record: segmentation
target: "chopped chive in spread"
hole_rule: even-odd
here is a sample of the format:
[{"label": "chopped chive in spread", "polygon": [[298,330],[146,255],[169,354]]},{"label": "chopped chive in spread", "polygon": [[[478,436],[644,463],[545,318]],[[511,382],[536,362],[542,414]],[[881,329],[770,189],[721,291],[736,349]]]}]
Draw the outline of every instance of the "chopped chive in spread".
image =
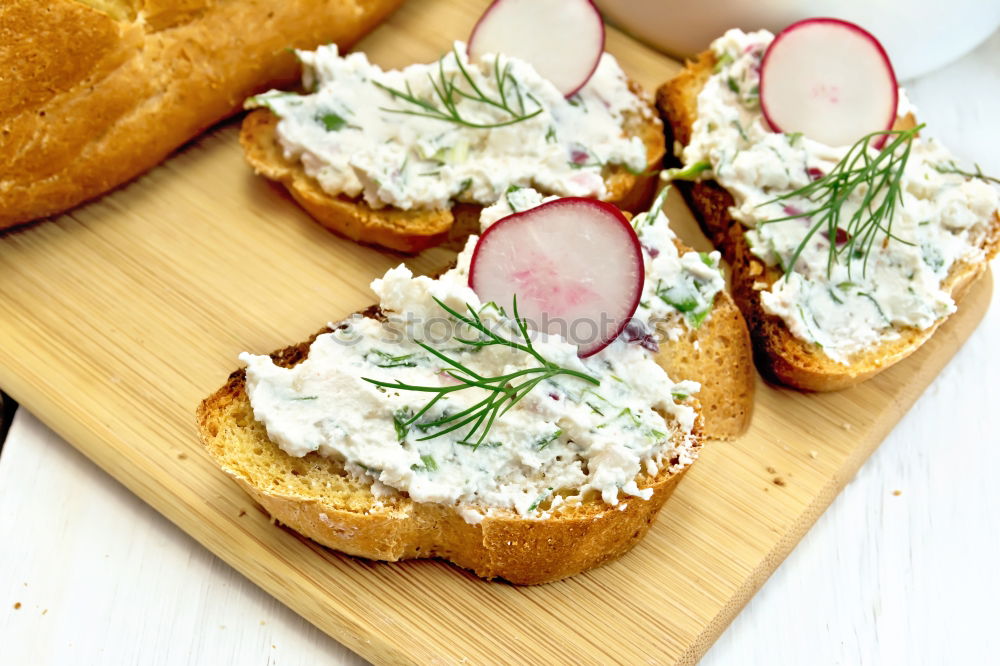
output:
[{"label": "chopped chive in spread", "polygon": [[424,468],[429,471],[437,471],[438,467],[436,462],[434,458],[430,455],[421,455],[420,457],[424,464]]},{"label": "chopped chive in spread", "polygon": [[552,433],[536,441],[534,445],[536,449],[540,450],[544,449],[553,442],[557,440],[562,434],[562,429],[558,429]]},{"label": "chopped chive in spread", "polygon": [[417,355],[414,353],[399,355],[393,355],[378,349],[373,349],[364,356],[366,361],[378,367],[386,368],[403,367],[414,367],[418,364],[412,359]]},{"label": "chopped chive in spread", "polygon": [[318,399],[318,396],[314,395],[309,395],[311,396],[305,396],[291,398],[294,400],[301,401],[307,401],[314,400]]},{"label": "chopped chive in spread", "polygon": [[733,62],[734,59],[733,56],[728,53],[724,53],[716,56],[716,62],[712,73],[718,73],[722,71],[726,66]]},{"label": "chopped chive in spread", "polygon": [[604,413],[597,407],[592,403],[588,401],[588,402],[585,403],[593,412],[601,416],[604,416]]},{"label": "chopped chive in spread", "polygon": [[461,182],[458,190],[453,194],[454,198],[458,197],[465,193],[472,185],[472,178],[466,178]]},{"label": "chopped chive in spread", "polygon": [[393,421],[398,442],[402,442],[405,440],[409,430],[409,419],[413,416],[409,409],[404,409],[393,412]]},{"label": "chopped chive in spread", "polygon": [[530,512],[535,511],[547,498],[550,494],[554,488],[548,488],[546,491],[542,492],[528,508],[527,511]]},{"label": "chopped chive in spread", "polygon": [[704,172],[709,170],[713,167],[710,162],[703,160],[682,168],[677,168],[669,169],[664,172],[662,178],[668,181],[680,180],[685,181],[695,181],[699,179]]},{"label": "chopped chive in spread", "polygon": [[702,262],[707,266],[712,268],[716,267],[715,261],[708,252],[698,252],[699,256]]},{"label": "chopped chive in spread", "polygon": [[519,190],[523,188],[515,184],[510,184],[505,192],[505,199],[508,205],[512,212],[518,212],[517,208],[512,201],[510,197],[510,194]]},{"label": "chopped chive in spread", "polygon": [[346,125],[345,119],[336,113],[331,111],[329,111],[317,117],[317,119],[324,127],[328,131],[338,131]]},{"label": "chopped chive in spread", "polygon": [[727,82],[729,89],[733,92],[739,94],[740,90],[739,86],[736,80],[732,77],[728,77]]},{"label": "chopped chive in spread", "polygon": [[672,392],[672,397],[675,401],[682,402],[686,400],[690,397],[688,394],[681,392]]}]

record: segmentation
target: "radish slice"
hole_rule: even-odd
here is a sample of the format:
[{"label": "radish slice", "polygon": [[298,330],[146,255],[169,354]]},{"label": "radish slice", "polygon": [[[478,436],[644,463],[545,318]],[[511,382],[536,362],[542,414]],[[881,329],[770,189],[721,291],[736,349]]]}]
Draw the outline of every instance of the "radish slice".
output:
[{"label": "radish slice", "polygon": [[615,206],[595,200],[580,198],[561,198],[499,220],[484,232],[475,249],[471,262],[469,284],[483,302],[493,301],[511,313],[515,294],[519,315],[531,329],[560,335],[577,346],[580,357],[590,356],[611,343],[625,328],[637,308],[643,288],[644,268],[641,246],[633,228]]},{"label": "radish slice", "polygon": [[468,56],[474,62],[487,53],[502,54],[523,60],[532,65],[541,76],[553,83],[564,96],[569,97],[585,85],[596,69],[604,50],[605,32],[601,15],[591,0],[494,0],[476,24],[469,39]]},{"label": "radish slice", "polygon": [[[891,129],[895,121],[898,102],[898,84],[889,58],[876,38],[855,24],[833,18],[813,18],[792,24],[777,35],[764,54],[760,77],[760,104],[767,121],[775,131],[789,133],[801,132],[807,137],[830,146],[845,146],[853,144],[867,134]],[[880,149],[887,136],[874,140],[872,145]]]}]

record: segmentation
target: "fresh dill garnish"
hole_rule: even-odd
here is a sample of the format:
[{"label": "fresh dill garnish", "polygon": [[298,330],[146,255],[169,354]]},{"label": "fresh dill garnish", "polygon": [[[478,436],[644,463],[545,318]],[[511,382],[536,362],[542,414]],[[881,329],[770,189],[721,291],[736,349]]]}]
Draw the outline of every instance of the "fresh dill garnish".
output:
[{"label": "fresh dill garnish", "polygon": [[390,382],[366,378],[362,379],[376,386],[391,389],[431,393],[433,397],[403,424],[407,428],[423,416],[443,398],[454,392],[475,388],[486,391],[488,395],[472,406],[454,413],[447,413],[434,420],[419,424],[423,431],[436,430],[416,441],[429,440],[469,426],[462,438],[463,443],[471,443],[474,449],[484,443],[496,419],[502,416],[542,382],[560,375],[575,377],[594,385],[601,384],[598,379],[582,372],[562,367],[544,358],[534,347],[525,321],[518,316],[516,296],[513,301],[513,319],[522,342],[499,335],[483,322],[474,308],[467,304],[468,315],[463,315],[435,297],[435,302],[450,315],[479,334],[476,339],[454,338],[460,343],[474,349],[498,345],[529,355],[537,361],[537,366],[493,377],[482,376],[446,353],[421,341],[414,341],[417,345],[449,366],[444,372],[459,384],[442,386],[412,385],[400,381]]},{"label": "fresh dill garnish", "polygon": [[952,161],[947,163],[935,165],[934,169],[940,173],[945,174],[954,174],[963,176],[972,179],[976,179],[995,184],[1000,184],[1000,179],[995,178],[987,175],[983,172],[979,164],[974,164],[975,171],[971,172],[961,169]]},{"label": "fresh dill garnish", "polygon": [[[915,137],[925,125],[921,124],[911,129],[873,132],[859,139],[829,173],[802,187],[765,202],[760,206],[802,197],[815,205],[804,211],[790,210],[786,216],[764,220],[761,225],[805,218],[815,220],[785,266],[785,272],[790,274],[813,236],[824,230],[830,242],[827,265],[827,276],[832,274],[833,266],[843,257],[864,258],[862,274],[866,273],[871,251],[880,230],[888,237],[908,244],[891,233],[897,205],[902,204],[903,190],[902,180]],[[856,191],[862,194],[861,204],[845,223],[842,219],[842,209]],[[886,136],[887,143],[879,150],[873,147],[873,141]],[[853,264],[848,259],[849,275]]]},{"label": "fresh dill garnish", "polygon": [[[492,74],[497,86],[497,98],[490,97],[477,84],[463,63],[458,51],[453,49],[454,58],[459,70],[459,74],[446,75],[444,68],[444,57],[438,60],[438,75],[428,74],[428,79],[435,94],[428,99],[423,99],[415,95],[408,81],[404,91],[373,80],[374,85],[388,93],[393,97],[416,107],[409,109],[398,109],[379,107],[382,111],[439,120],[477,129],[497,128],[525,121],[542,113],[544,109],[541,103],[529,92],[522,93],[520,84],[511,73],[511,65],[509,61],[501,68],[499,56],[494,59]],[[477,123],[462,115],[457,106],[462,99],[498,109],[508,115],[508,119],[492,123]],[[537,107],[529,111],[525,105],[526,97]],[[463,80],[466,88],[459,84]],[[460,82],[455,82],[460,75]]]}]

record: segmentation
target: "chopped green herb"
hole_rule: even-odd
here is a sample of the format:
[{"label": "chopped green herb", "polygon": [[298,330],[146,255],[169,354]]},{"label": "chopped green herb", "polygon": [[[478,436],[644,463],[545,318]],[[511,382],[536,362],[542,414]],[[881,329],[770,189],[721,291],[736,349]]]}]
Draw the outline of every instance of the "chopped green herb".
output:
[{"label": "chopped green herb", "polygon": [[403,367],[415,367],[417,364],[414,359],[418,354],[413,353],[398,355],[393,355],[378,349],[371,349],[365,356],[366,361],[378,367],[386,368]]},{"label": "chopped green herb", "polygon": [[557,440],[562,434],[562,429],[558,429],[551,434],[543,437],[535,442],[534,445],[536,449],[540,450],[544,449],[553,442]]},{"label": "chopped green herb", "polygon": [[719,73],[734,60],[733,56],[728,53],[724,53],[716,56],[716,62],[713,69],[713,73]]},{"label": "chopped green herb", "polygon": [[294,400],[301,401],[309,401],[318,399],[318,396],[314,395],[309,395],[311,396],[305,396],[291,398]]},{"label": "chopped green herb", "polygon": [[346,125],[345,119],[336,113],[331,111],[329,111],[317,117],[317,119],[324,127],[328,131],[338,131]]},{"label": "chopped green herb", "polygon": [[700,161],[682,168],[674,168],[666,170],[661,177],[667,181],[681,180],[684,181],[696,181],[700,179],[703,173],[712,169],[711,163],[707,161]]}]

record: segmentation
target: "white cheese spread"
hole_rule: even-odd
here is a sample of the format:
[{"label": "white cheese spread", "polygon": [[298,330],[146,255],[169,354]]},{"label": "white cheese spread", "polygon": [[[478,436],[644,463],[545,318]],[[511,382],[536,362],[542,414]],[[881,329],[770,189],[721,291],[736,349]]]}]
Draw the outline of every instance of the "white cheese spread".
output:
[{"label": "white cheese spread", "polygon": [[[360,52],[339,56],[336,45],[323,46],[312,52],[299,51],[308,95],[271,91],[248,100],[248,106],[266,106],[280,117],[276,133],[287,160],[297,160],[328,194],[362,198],[373,209],[389,205],[401,209],[444,209],[453,201],[492,204],[512,186],[530,186],[557,195],[604,198],[607,193],[602,173],[607,165],[620,165],[637,173],[646,169],[646,150],[640,138],[625,136],[622,128],[626,114],[651,115],[650,107],[629,89],[628,80],[612,55],[604,54],[593,76],[580,91],[568,99],[523,60],[488,54],[479,63],[469,63],[464,43],[456,42],[452,51],[435,63],[411,65],[402,70],[383,71]],[[453,119],[441,119],[441,112]]]},{"label": "white cheese spread", "polygon": [[[472,236],[454,268],[437,278],[416,277],[402,264],[371,284],[388,319],[383,321],[356,316],[335,325],[312,344],[307,359],[287,370],[274,365],[269,357],[245,354],[247,389],[256,419],[265,425],[270,439],[293,457],[315,452],[342,460],[348,472],[379,487],[408,493],[414,501],[455,505],[466,522],[477,523],[493,509],[511,509],[524,516],[544,518],[563,503],[594,495],[615,506],[623,495],[649,498],[651,491],[636,486],[639,473],[654,475],[664,468],[679,470],[692,462],[694,409],[684,401],[700,387],[692,381],[674,382],[654,360],[655,336],[622,336],[599,353],[581,360],[575,347],[559,337],[534,334],[533,344],[545,359],[596,378],[599,386],[565,374],[540,384],[493,424],[487,440],[476,449],[464,442],[465,428],[429,439],[420,424],[466,409],[485,397],[481,388],[451,392],[410,428],[401,424],[428,402],[428,393],[380,388],[363,378],[425,386],[454,384],[446,364],[415,343],[419,340],[448,353],[482,376],[497,376],[538,365],[530,355],[502,346],[470,347],[453,338],[470,336],[433,299],[461,312],[470,305],[489,326],[516,340],[514,323],[494,305],[482,303],[468,285],[468,270],[478,237]],[[697,325],[705,315],[686,301],[712,300],[723,284],[716,253],[678,255],[665,217],[659,213],[635,218],[646,253],[646,310],[637,312],[638,327]],[[482,214],[483,227],[513,211],[538,206],[544,199],[529,189],[512,192]],[[658,294],[674,284],[685,284],[683,316]]]},{"label": "white cheese spread", "polygon": [[[955,302],[941,284],[956,263],[982,260],[982,245],[1000,203],[997,191],[982,181],[943,171],[954,165],[954,157],[934,139],[916,138],[903,174],[900,188],[902,199],[891,221],[892,238],[879,229],[865,267],[865,253],[855,252],[827,269],[831,242],[844,243],[844,239],[828,239],[824,233],[815,233],[789,273],[759,293],[763,310],[782,319],[794,336],[817,345],[831,359],[847,365],[856,354],[898,336],[906,328],[926,329],[955,310]],[[758,94],[760,59],[773,37],[768,31],[748,33],[732,29],[711,45],[718,65],[698,96],[698,114],[689,144],[680,153],[686,167],[707,162],[712,168],[703,175],[715,179],[731,193],[735,202],[730,214],[747,227],[746,236],[754,254],[770,265],[785,270],[813,223],[811,217],[768,223],[764,221],[815,209],[816,203],[797,196],[774,203],[775,197],[794,191],[830,172],[850,148],[826,146],[802,136],[772,132],[760,111]],[[841,219],[848,220],[860,207],[867,190],[859,187],[842,209]],[[901,92],[901,110],[912,112],[912,107]]]}]

